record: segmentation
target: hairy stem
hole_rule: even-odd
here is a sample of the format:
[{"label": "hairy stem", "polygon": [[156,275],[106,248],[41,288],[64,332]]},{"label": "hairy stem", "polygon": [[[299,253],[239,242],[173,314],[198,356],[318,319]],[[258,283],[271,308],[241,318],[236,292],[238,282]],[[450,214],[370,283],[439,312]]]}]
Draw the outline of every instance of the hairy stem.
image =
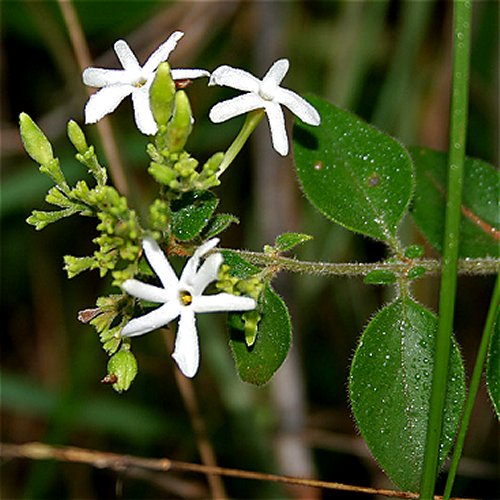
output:
[{"label": "hairy stem", "polygon": [[[363,276],[374,270],[389,270],[399,274],[417,266],[425,269],[426,275],[439,274],[442,268],[442,261],[430,259],[418,259],[406,261],[390,262],[384,261],[372,263],[339,263],[308,261],[303,261],[293,258],[270,254],[240,250],[232,250],[252,264],[269,268],[274,272],[286,271],[290,272],[320,276]],[[500,271],[500,263],[499,259],[483,258],[458,260],[458,272],[462,274],[484,275],[495,274]]]}]

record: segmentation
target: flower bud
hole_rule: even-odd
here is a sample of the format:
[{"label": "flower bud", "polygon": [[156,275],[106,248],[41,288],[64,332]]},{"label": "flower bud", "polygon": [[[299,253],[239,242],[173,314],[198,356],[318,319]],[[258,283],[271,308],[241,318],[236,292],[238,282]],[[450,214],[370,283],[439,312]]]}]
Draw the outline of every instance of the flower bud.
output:
[{"label": "flower bud", "polygon": [[67,126],[67,134],[70,140],[75,148],[80,154],[84,154],[89,148],[87,144],[85,136],[82,130],[76,122],[70,119]]},{"label": "flower bud", "polygon": [[41,165],[49,164],[54,159],[52,147],[46,136],[31,118],[30,116],[23,112],[19,117],[21,138],[25,149],[29,156],[35,161]]},{"label": "flower bud", "polygon": [[171,76],[170,65],[166,62],[160,64],[157,70],[156,75],[150,89],[150,102],[153,115],[158,126],[166,125],[172,114],[176,89],[175,84]]},{"label": "flower bud", "polygon": [[182,151],[192,130],[193,120],[190,103],[186,93],[183,91],[178,91],[175,95],[175,102],[174,113],[170,121],[167,126],[166,137],[166,143],[170,152],[175,152]]},{"label": "flower bud", "polygon": [[119,351],[110,358],[107,368],[108,376],[114,380],[113,387],[117,392],[121,392],[129,388],[138,371],[136,358],[131,352],[128,344],[123,344]]}]

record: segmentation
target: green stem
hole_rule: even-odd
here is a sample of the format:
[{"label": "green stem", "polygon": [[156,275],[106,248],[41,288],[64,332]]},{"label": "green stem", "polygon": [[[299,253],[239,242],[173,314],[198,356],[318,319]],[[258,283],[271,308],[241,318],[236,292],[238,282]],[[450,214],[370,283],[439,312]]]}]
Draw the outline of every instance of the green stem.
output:
[{"label": "green stem", "polygon": [[222,174],[230,165],[243,147],[251,133],[255,130],[256,127],[263,117],[265,113],[263,109],[257,109],[247,114],[246,119],[239,133],[225,153],[217,173],[217,178],[219,178]]},{"label": "green stem", "polygon": [[[294,258],[277,255],[241,250],[226,249],[239,255],[249,262],[255,265],[274,268],[276,272],[283,271],[320,276],[364,276],[374,270],[386,270],[398,273],[406,273],[410,268],[421,267],[425,270],[425,275],[433,275],[441,273],[442,265],[441,261],[430,259],[416,259],[410,262],[392,262],[358,263],[339,263],[308,261],[304,261]],[[482,275],[495,274],[500,271],[500,261],[496,259],[482,258],[480,259],[468,259],[460,260],[458,264],[458,272],[465,274]]]},{"label": "green stem", "polygon": [[500,302],[500,274],[497,278],[483,333],[470,383],[469,392],[465,405],[460,428],[451,462],[444,493],[443,500],[448,500],[450,497],[459,462],[462,452],[467,431],[471,418],[473,408],[479,388],[485,360],[492,335],[494,330],[495,322]]},{"label": "green stem", "polygon": [[433,498],[437,473],[442,426],[442,418],[447,390],[448,366],[453,323],[457,276],[460,222],[466,135],[468,96],[471,6],[470,0],[454,0],[454,31],[451,112],[447,199],[443,251],[443,267],[439,303],[439,317],[434,364],[429,416],[420,495],[422,499]]}]

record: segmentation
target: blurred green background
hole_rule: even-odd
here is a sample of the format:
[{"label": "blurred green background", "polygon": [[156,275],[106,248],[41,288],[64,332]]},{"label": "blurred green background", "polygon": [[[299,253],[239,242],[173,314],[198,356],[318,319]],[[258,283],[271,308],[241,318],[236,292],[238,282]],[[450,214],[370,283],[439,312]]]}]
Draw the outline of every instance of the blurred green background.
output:
[{"label": "blurred green background", "polygon": [[[64,135],[67,121],[71,118],[82,124],[86,94],[57,1],[12,0],[1,3],[2,50],[1,71],[1,312],[5,321],[1,338],[1,433],[4,442],[21,443],[34,440],[144,456],[199,462],[194,433],[173,377],[173,365],[159,332],[135,340],[132,345],[141,370],[131,389],[121,396],[99,381],[105,374],[107,358],[92,327],[77,322],[77,311],[94,306],[96,297],[113,291],[108,282],[89,272],[68,281],[62,267],[62,255],[86,255],[93,252],[94,220],[66,219],[38,233],[24,222],[33,208],[44,209],[44,196],[50,184],[23,151],[17,131],[17,117],[22,110],[33,116],[51,140],[69,180],[85,175]],[[169,60],[173,67],[198,67],[212,70],[222,63],[244,68],[261,77],[276,59],[287,56],[292,66],[282,85],[298,92],[314,92],[354,112],[406,143],[447,150],[452,3],[444,1],[364,1],[188,2],[96,0],[74,2],[96,66],[119,67],[111,46],[119,37],[127,40],[141,62],[177,28],[186,34]],[[391,486],[371,457],[351,418],[346,387],[350,360],[361,330],[375,311],[392,295],[384,289],[364,285],[359,278],[324,278],[282,275],[274,283],[291,310],[294,332],[294,351],[270,384],[260,389],[239,381],[228,349],[223,315],[205,315],[199,319],[202,362],[194,386],[219,465],[377,487]],[[262,123],[216,192],[221,198],[220,210],[236,214],[243,222],[223,235],[222,245],[257,250],[284,231],[303,231],[316,238],[297,253],[301,258],[330,261],[374,261],[384,257],[384,247],[332,225],[306,204],[295,179],[291,156],[281,160],[271,148],[267,124]],[[1,463],[1,498],[205,498],[208,492],[204,476],[124,470],[121,474],[81,465],[14,460]],[[498,165],[498,2],[481,1],[474,6],[468,154]],[[478,399],[454,494],[482,498],[498,498],[498,426],[484,390]],[[243,121],[243,116],[216,126],[207,120],[211,105],[236,93],[197,81],[188,90],[197,123],[187,148],[200,159],[228,146]],[[456,332],[470,374],[493,282],[488,277],[466,277],[459,281]],[[145,139],[135,129],[129,99],[124,101],[111,119],[133,187],[147,191]],[[235,498],[356,498],[357,494],[340,494],[245,480],[223,479],[229,495]],[[435,310],[438,278],[425,278],[415,286],[415,297]],[[404,242],[424,242],[409,219],[401,235]],[[86,133],[100,151],[95,126],[89,126]]]}]

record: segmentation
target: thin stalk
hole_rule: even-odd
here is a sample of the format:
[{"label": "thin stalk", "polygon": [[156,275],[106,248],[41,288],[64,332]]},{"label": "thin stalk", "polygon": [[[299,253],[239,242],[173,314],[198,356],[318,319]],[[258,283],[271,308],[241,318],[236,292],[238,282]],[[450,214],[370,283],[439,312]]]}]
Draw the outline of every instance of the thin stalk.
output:
[{"label": "thin stalk", "polygon": [[444,500],[448,500],[450,497],[459,462],[462,452],[475,401],[477,396],[486,357],[491,338],[493,334],[498,308],[500,304],[500,274],[497,278],[483,333],[470,383],[469,392],[465,405],[460,428],[451,462],[443,497]]},{"label": "thin stalk", "polygon": [[464,168],[468,98],[470,38],[471,4],[469,0],[454,0],[453,57],[450,136],[448,163],[448,182],[443,251],[443,266],[439,302],[439,316],[434,363],[429,417],[424,458],[423,472],[419,498],[425,499],[432,498],[434,492],[438,466],[439,451],[441,439],[443,412],[447,390],[448,368],[453,325],[458,263],[459,236]]},{"label": "thin stalk", "polygon": [[[199,454],[202,462],[205,466],[212,467],[217,467],[217,462],[215,453],[207,434],[205,423],[198,402],[192,381],[184,376],[175,366],[174,369],[174,377],[189,416],[195,435]],[[206,476],[211,494],[211,498],[221,500],[227,498],[224,484],[220,475],[216,474],[207,473]],[[174,338],[171,331],[163,330],[165,341],[170,354],[174,348]]]},{"label": "thin stalk", "polygon": [[254,130],[265,114],[263,109],[258,109],[247,114],[245,121],[239,133],[225,153],[217,173],[217,177],[218,179],[230,165],[238,154],[246,142],[248,138]]},{"label": "thin stalk", "polygon": [[[129,191],[127,178],[117,143],[115,138],[114,133],[108,118],[102,118],[96,125],[106,157],[108,162],[110,173],[116,188],[122,195],[127,196]],[[87,67],[91,66],[91,58],[90,53],[77,13],[71,0],[57,0],[70,37],[71,42],[79,67],[82,72]],[[87,93],[91,93],[90,88]]]}]

